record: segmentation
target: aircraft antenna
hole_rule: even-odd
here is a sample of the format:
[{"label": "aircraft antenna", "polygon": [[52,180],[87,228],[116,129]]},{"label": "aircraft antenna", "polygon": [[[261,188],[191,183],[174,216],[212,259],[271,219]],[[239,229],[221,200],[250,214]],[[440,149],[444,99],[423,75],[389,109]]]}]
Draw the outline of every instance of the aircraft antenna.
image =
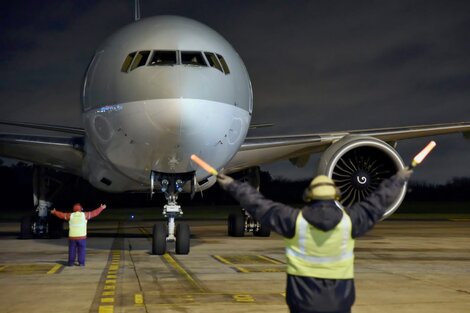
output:
[{"label": "aircraft antenna", "polygon": [[134,21],[136,21],[140,20],[141,15],[140,12],[140,2],[139,0],[135,0],[135,12]]}]

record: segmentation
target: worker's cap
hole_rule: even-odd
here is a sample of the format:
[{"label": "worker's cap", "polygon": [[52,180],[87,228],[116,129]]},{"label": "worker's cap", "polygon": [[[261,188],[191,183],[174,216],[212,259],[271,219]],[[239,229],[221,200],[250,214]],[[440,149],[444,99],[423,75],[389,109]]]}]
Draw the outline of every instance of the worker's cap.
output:
[{"label": "worker's cap", "polygon": [[309,186],[305,191],[303,197],[304,201],[309,202],[313,200],[328,200],[339,199],[340,193],[333,180],[325,175],[319,175],[312,180]]},{"label": "worker's cap", "polygon": [[79,212],[83,210],[81,205],[80,203],[76,203],[75,205],[74,203],[73,210],[75,212]]}]

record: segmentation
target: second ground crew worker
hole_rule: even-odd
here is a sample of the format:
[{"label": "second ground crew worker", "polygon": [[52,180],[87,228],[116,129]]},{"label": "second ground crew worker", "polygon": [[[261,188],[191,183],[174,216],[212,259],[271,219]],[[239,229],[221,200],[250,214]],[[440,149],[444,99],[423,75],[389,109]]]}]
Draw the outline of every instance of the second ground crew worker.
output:
[{"label": "second ground crew worker", "polygon": [[286,301],[291,312],[302,313],[350,313],[355,300],[354,273],[354,239],[366,233],[381,219],[386,210],[396,199],[402,187],[413,172],[406,168],[400,171],[389,179],[383,181],[377,189],[363,201],[354,204],[344,209],[336,200],[340,197],[339,190],[331,179],[323,175],[316,177],[304,193],[304,200],[311,203],[300,210],[267,199],[248,183],[241,183],[224,174],[218,174],[218,181],[222,188],[226,190],[257,220],[264,226],[270,228],[285,238],[287,269]]},{"label": "second ground crew worker", "polygon": [[77,202],[73,207],[73,213],[66,213],[53,209],[50,213],[60,218],[69,221],[69,239],[68,262],[68,266],[73,266],[78,255],[78,266],[85,266],[86,247],[87,229],[87,221],[97,216],[106,208],[106,204],[102,204],[96,209],[89,212],[83,212],[82,206]]}]

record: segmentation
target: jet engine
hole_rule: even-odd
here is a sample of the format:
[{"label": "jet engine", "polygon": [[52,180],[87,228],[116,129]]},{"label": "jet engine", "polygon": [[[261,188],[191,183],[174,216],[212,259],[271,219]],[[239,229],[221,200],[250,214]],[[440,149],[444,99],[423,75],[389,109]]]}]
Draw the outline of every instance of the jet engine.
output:
[{"label": "jet engine", "polygon": [[[377,189],[381,182],[390,177],[405,166],[401,158],[394,148],[385,142],[376,138],[351,135],[345,137],[331,145],[324,153],[321,158],[318,167],[317,173],[326,175],[334,180],[341,192],[341,197],[340,202],[345,206],[349,206],[364,199]],[[406,193],[406,184],[405,184],[394,202],[387,208],[383,218],[387,218],[399,207]]]}]

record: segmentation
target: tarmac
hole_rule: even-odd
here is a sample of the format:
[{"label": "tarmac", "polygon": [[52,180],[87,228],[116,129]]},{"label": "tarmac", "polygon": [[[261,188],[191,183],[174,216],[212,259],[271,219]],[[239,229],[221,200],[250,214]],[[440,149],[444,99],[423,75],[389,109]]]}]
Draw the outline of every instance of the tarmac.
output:
[{"label": "tarmac", "polygon": [[[226,236],[226,221],[190,221],[192,237],[190,255],[175,255],[170,244],[170,252],[162,256],[150,255],[150,235],[152,223],[147,221],[105,221],[98,218],[89,222],[89,232],[86,267],[67,267],[67,238],[18,240],[19,223],[0,223],[0,312],[95,312],[105,313],[120,312],[289,312],[285,303],[285,259],[282,238],[275,234],[268,238],[253,237],[233,238]],[[370,234],[356,241],[356,302],[353,308],[353,313],[470,312],[470,220],[451,220],[429,221],[406,220],[381,222]]]}]

